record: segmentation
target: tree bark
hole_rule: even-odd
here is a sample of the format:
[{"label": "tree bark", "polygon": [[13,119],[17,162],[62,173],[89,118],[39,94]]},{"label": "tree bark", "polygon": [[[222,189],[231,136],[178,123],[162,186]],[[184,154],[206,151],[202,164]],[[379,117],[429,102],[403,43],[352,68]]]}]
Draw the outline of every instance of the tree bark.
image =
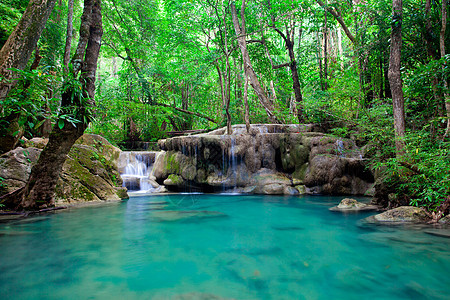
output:
[{"label": "tree bark", "polygon": [[[446,53],[445,44],[445,39],[447,19],[447,0],[442,0],[442,6],[441,10],[442,16],[442,20],[440,34],[440,48],[441,58],[444,60],[443,71],[448,67],[445,58]],[[444,94],[444,99],[447,116],[447,125],[445,133],[444,138],[450,134],[450,95],[448,89],[448,81],[446,76],[444,74],[443,78]]]},{"label": "tree bark", "polygon": [[156,103],[153,105],[167,107],[167,108],[171,108],[180,112],[182,112],[190,115],[194,115],[212,122],[217,124],[217,121],[205,115],[201,114],[197,112],[190,111],[176,107],[169,105],[161,103]]},{"label": "tree bark", "polygon": [[68,13],[67,22],[66,39],[64,55],[63,64],[65,73],[66,72],[68,72],[68,66],[70,58],[70,54],[71,44],[73,33],[73,12],[74,0],[68,0]]},{"label": "tree bark", "polygon": [[[272,28],[281,36],[285,43],[285,46],[288,51],[290,61],[288,65],[290,69],[291,73],[294,94],[296,102],[296,107],[295,114],[299,121],[299,123],[303,123],[305,119],[303,108],[303,98],[301,90],[301,86],[299,81],[299,77],[297,65],[294,50],[295,42],[294,38],[295,28],[295,23],[291,24],[291,31],[286,24],[285,33],[284,33],[279,29],[275,26],[275,18],[272,14]],[[271,62],[273,68],[275,69],[272,62],[266,45],[266,51],[269,58]],[[300,27],[299,36],[299,47],[300,45],[302,30]],[[271,4],[268,0],[268,6],[271,10]],[[279,66],[285,66],[284,65]]]},{"label": "tree bark", "polygon": [[249,79],[250,83],[264,108],[271,122],[276,123],[281,123],[273,113],[274,109],[267,96],[262,88],[260,84],[257,76],[251,64],[250,58],[248,53],[245,36],[245,19],[244,15],[245,7],[245,0],[243,0],[241,8],[241,18],[242,28],[239,24],[236,8],[234,2],[230,4],[230,9],[232,16],[233,23],[239,46],[241,50],[242,55],[244,64],[244,71],[246,75]]},{"label": "tree bark", "polygon": [[245,74],[244,92],[244,96],[243,94],[245,110],[244,118],[246,126],[247,133],[250,133],[250,122],[249,113],[248,94],[248,79],[246,75]]},{"label": "tree bark", "polygon": [[325,23],[324,25],[323,40],[324,38],[323,46],[323,50],[324,70],[324,79],[323,84],[324,90],[325,92],[328,88],[328,82],[327,84],[328,76],[328,35],[327,16],[327,12],[325,9],[324,13],[325,17],[324,22]]},{"label": "tree bark", "polygon": [[404,151],[405,122],[404,101],[402,86],[401,72],[400,71],[401,65],[402,27],[402,0],[393,0],[392,17],[391,45],[390,52],[390,61],[388,74],[392,95],[394,119],[395,138],[396,152],[397,156],[401,156]]},{"label": "tree bark", "polygon": [[324,4],[321,0],[317,0],[317,3],[322,7],[328,11],[338,22],[341,26],[347,36],[354,45],[356,44],[356,40],[345,23],[339,11],[336,11],[332,8]]},{"label": "tree bark", "polygon": [[14,72],[7,69],[14,68],[23,70],[30,58],[33,51],[36,47],[38,41],[47,21],[49,16],[55,5],[56,0],[31,0],[20,21],[0,51],[0,77],[4,77],[0,84],[0,101],[4,99],[16,83],[17,82],[12,80],[14,76]]},{"label": "tree bark", "polygon": [[[78,61],[79,65],[82,66],[80,80],[82,84],[83,93],[87,103],[83,106],[79,107],[81,118],[81,123],[78,123],[76,127],[64,120],[64,126],[61,128],[56,124],[53,129],[47,145],[42,152],[37,163],[32,169],[29,179],[23,191],[23,196],[21,198],[17,208],[30,209],[36,209],[54,206],[54,190],[64,163],[71,148],[75,142],[84,132],[87,127],[90,120],[88,110],[95,105],[94,101],[96,72],[102,34],[103,34],[102,26],[101,5],[100,0],[85,0],[85,6],[82,18],[81,30],[88,29],[87,34],[80,32],[80,40],[79,44],[86,45],[83,53],[77,52],[74,58],[80,57],[84,60]],[[73,105],[71,97],[71,91],[63,92],[61,105],[62,109]],[[78,46],[78,51],[82,48]]]},{"label": "tree bark", "polygon": [[338,47],[340,59],[340,63],[341,69],[342,71],[344,68],[344,58],[343,54],[342,39],[342,35],[341,30],[338,26],[337,30],[338,40]]}]

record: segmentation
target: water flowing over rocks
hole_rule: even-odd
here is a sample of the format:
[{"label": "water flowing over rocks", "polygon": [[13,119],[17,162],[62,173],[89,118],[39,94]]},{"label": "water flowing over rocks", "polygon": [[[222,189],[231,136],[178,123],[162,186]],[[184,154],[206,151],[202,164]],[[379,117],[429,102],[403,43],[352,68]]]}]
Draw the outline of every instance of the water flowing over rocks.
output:
[{"label": "water flowing over rocks", "polygon": [[253,124],[248,135],[244,125],[234,125],[232,135],[225,135],[225,128],[202,134],[171,138],[159,141],[159,146],[163,151],[156,159],[151,173],[159,184],[167,184],[169,189],[175,191],[231,191],[264,194],[302,194],[363,195],[372,190],[374,179],[372,173],[365,168],[365,160],[360,150],[352,140],[340,138],[318,132],[313,124],[300,125]]},{"label": "water flowing over rocks", "polygon": [[[117,163],[121,150],[109,143],[106,139],[97,135],[85,134],[77,140],[72,148],[64,165],[58,181],[55,192],[55,197],[57,205],[71,204],[90,201],[109,201],[120,200],[128,197],[126,188],[122,188],[122,181],[118,171]],[[0,195],[6,194],[24,186],[27,181],[31,171],[32,166],[36,163],[42,150],[46,143],[46,139],[33,139],[25,143],[26,148],[18,147],[0,156],[0,175],[3,179],[0,189]]]}]

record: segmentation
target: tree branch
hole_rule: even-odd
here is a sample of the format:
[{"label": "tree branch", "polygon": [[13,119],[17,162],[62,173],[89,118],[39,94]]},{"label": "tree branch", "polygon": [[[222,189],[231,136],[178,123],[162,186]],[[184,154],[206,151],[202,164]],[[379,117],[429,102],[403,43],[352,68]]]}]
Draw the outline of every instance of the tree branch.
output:
[{"label": "tree branch", "polygon": [[197,112],[194,112],[190,111],[180,108],[165,104],[161,103],[156,103],[153,105],[160,106],[174,109],[176,110],[190,115],[194,115],[212,122],[216,124],[218,123],[213,119],[207,116]]}]

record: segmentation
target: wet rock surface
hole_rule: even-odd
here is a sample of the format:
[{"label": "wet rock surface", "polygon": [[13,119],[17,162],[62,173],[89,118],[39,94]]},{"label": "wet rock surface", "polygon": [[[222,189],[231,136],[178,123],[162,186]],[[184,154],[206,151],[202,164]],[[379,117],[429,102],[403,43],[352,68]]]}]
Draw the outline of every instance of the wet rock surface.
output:
[{"label": "wet rock surface", "polygon": [[299,194],[362,195],[373,189],[374,176],[366,168],[366,162],[360,150],[352,140],[339,138],[316,131],[316,127],[312,124],[298,125],[253,124],[249,133],[246,132],[245,125],[234,125],[232,135],[226,135],[224,127],[208,133],[160,140],[158,144],[163,151],[156,159],[153,170],[156,181],[161,184],[172,175],[180,176],[179,184],[170,181],[172,190],[183,190],[183,184],[208,192],[241,189],[248,193],[267,194]]}]

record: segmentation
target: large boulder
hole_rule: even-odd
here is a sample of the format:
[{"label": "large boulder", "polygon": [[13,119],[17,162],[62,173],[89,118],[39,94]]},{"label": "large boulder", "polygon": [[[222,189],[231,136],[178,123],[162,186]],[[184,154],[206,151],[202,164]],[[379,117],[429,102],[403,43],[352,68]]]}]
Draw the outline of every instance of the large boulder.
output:
[{"label": "large boulder", "polygon": [[365,219],[370,222],[385,223],[425,223],[431,220],[429,216],[424,209],[418,207],[408,206],[401,206],[376,215]]},{"label": "large boulder", "polygon": [[[128,197],[125,188],[122,188],[122,181],[118,171],[117,164],[121,150],[110,144],[107,140],[102,137],[97,135],[85,134],[74,144],[63,167],[55,189],[55,201],[59,205],[90,201],[110,201],[123,199]],[[36,163],[42,150],[34,147],[23,148],[19,147],[0,156],[0,177],[3,178],[0,189],[0,195],[6,194],[24,186],[27,181],[31,171],[32,166]],[[39,145],[47,143],[40,140]]]},{"label": "large boulder", "polygon": [[31,172],[32,165],[37,161],[42,150],[34,147],[26,148],[18,147],[0,156],[0,196],[14,191],[19,188],[23,187],[26,183]]}]

